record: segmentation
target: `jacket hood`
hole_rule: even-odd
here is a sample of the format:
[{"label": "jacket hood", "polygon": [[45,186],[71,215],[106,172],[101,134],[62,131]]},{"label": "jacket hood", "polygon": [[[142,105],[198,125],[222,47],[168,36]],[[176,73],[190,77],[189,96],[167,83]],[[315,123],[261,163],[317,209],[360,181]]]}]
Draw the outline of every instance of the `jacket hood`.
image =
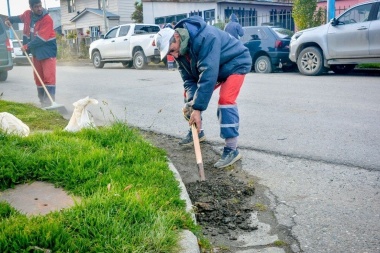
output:
[{"label": "jacket hood", "polygon": [[205,21],[199,16],[191,16],[191,17],[181,20],[183,21],[178,22],[175,28],[185,28],[188,30],[190,37],[194,37],[203,30],[206,26],[207,25]]},{"label": "jacket hood", "polygon": [[230,21],[235,22],[239,22],[237,17],[233,12],[230,16]]}]

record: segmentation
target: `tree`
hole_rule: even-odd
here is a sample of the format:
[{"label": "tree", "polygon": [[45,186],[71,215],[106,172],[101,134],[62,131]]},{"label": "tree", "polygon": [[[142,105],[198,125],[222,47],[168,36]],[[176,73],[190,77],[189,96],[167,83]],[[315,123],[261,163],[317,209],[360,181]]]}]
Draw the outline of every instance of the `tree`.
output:
[{"label": "tree", "polygon": [[293,17],[296,26],[298,30],[301,30],[315,26],[314,25],[314,14],[316,10],[317,5],[317,1],[315,0],[294,0],[293,5],[292,17]]},{"label": "tree", "polygon": [[143,7],[142,3],[137,2],[136,1],[134,5],[135,7],[135,11],[132,13],[131,18],[133,20],[137,23],[143,23]]}]

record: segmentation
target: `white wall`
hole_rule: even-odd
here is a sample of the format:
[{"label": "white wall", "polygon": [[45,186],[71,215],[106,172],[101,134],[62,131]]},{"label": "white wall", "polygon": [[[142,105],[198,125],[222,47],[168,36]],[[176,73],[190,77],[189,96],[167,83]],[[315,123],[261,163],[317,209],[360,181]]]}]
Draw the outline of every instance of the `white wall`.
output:
[{"label": "white wall", "polygon": [[98,8],[98,1],[94,0],[77,0],[75,1],[76,5],[76,11],[71,13],[68,13],[68,5],[67,0],[60,0],[61,12],[61,19],[62,31],[67,30],[75,29],[75,23],[71,22],[70,20],[77,15],[77,11],[83,11],[83,9],[88,8]]},{"label": "white wall", "polygon": [[237,1],[236,3],[232,2],[225,3],[221,3],[217,4],[216,2],[206,3],[202,3],[196,2],[192,3],[188,3],[180,2],[182,3],[164,2],[143,2],[143,15],[145,23],[154,23],[155,18],[165,16],[169,16],[187,13],[189,13],[192,11],[202,11],[202,12],[206,10],[215,9],[215,22],[222,21],[229,17],[224,17],[224,10],[228,7],[232,7],[236,10],[240,8],[246,10],[255,9],[258,16],[269,15],[269,11],[273,9],[282,10],[291,10],[292,6],[288,4],[268,2],[256,2],[253,4],[245,2],[245,3],[239,2]]},{"label": "white wall", "polygon": [[143,15],[144,23],[150,23],[154,24],[155,18],[156,17],[168,16],[182,14],[186,14],[192,11],[201,11],[208,10],[216,8],[216,3],[188,3],[158,2],[143,2]]}]

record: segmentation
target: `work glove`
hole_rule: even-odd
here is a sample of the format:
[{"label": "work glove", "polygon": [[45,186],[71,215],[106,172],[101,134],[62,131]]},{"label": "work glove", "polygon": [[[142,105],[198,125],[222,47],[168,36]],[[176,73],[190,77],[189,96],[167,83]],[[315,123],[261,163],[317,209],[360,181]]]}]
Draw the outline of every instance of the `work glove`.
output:
[{"label": "work glove", "polygon": [[7,18],[4,22],[6,26],[11,27],[12,25],[12,24]]},{"label": "work glove", "polygon": [[192,104],[194,103],[190,102],[187,102],[189,103],[185,103],[185,105],[182,109],[183,114],[184,118],[188,121],[190,120],[191,114],[193,111]]}]

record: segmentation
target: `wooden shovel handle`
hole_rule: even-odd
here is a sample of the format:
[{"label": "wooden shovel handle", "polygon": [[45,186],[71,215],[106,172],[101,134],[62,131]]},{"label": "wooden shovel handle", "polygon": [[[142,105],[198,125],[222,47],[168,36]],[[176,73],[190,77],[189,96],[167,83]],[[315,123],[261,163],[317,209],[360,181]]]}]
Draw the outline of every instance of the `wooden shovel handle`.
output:
[{"label": "wooden shovel handle", "polygon": [[195,124],[194,123],[191,127],[193,139],[194,144],[194,148],[195,152],[196,160],[198,166],[199,176],[200,174],[201,181],[205,181],[205,177],[203,165],[202,157],[199,140],[198,131]]}]

